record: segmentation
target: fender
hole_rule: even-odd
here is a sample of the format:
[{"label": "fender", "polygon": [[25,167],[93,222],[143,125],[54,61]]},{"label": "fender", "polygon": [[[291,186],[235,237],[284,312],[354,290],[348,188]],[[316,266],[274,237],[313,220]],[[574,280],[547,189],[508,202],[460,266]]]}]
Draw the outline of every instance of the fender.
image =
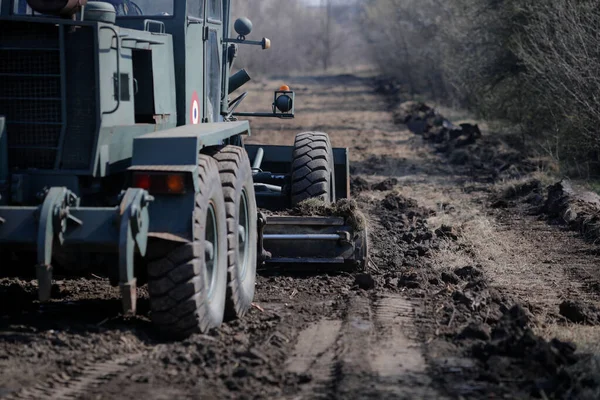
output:
[{"label": "fender", "polygon": [[224,144],[225,140],[237,135],[250,135],[250,127],[248,121],[235,121],[233,122],[209,123],[194,125],[188,125],[142,135],[134,139],[133,148],[132,165],[127,169],[131,173],[136,172],[161,173],[170,172],[183,173],[190,176],[190,180],[193,184],[193,189],[183,194],[172,195],[152,194],[155,200],[149,205],[150,223],[148,237],[180,242],[187,242],[192,240],[192,225],[190,216],[194,209],[195,203],[195,195],[198,190],[198,156],[204,148]]},{"label": "fender", "polygon": [[195,125],[187,125],[142,135],[134,139],[133,146],[132,166],[157,166],[161,165],[166,166],[197,165],[198,155],[204,147],[220,145],[227,139],[237,135],[250,135],[249,121],[235,121],[233,122],[206,123]]}]

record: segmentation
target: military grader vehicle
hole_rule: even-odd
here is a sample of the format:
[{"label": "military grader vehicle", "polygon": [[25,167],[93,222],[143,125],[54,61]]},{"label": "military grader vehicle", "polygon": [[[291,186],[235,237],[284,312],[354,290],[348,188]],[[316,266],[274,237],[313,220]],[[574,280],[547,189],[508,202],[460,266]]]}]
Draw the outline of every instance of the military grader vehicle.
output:
[{"label": "military grader vehicle", "polygon": [[[246,70],[232,71],[239,46],[252,45],[269,49],[270,40],[246,40],[252,29],[251,21],[241,17],[232,24],[230,0],[0,0],[0,254],[0,268],[14,262],[21,268],[35,267],[40,303],[51,300],[53,270],[70,271],[102,267],[112,284],[120,287],[124,314],[136,313],[137,287],[148,284],[151,320],[162,332],[177,338],[218,327],[226,319],[243,317],[253,302],[257,265],[364,264],[367,256],[366,232],[358,232],[344,217],[280,215],[276,213],[313,197],[329,203],[349,196],[348,149],[333,148],[326,132],[300,132],[291,146],[245,145],[243,138],[252,134],[247,117],[294,118],[295,92],[284,86],[276,90],[267,112],[244,113],[235,111],[248,92],[231,99],[232,94],[251,79]],[[232,25],[238,35],[231,38]]]}]

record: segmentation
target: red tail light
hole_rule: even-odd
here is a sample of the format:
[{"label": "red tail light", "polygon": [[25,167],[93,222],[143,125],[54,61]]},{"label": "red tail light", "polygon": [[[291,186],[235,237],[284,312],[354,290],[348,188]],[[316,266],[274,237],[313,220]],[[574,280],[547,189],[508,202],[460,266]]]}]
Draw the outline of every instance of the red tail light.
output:
[{"label": "red tail light", "polygon": [[134,175],[134,180],[133,185],[134,187],[144,189],[149,191],[150,189],[151,183],[150,174],[137,173],[135,174]]},{"label": "red tail light", "polygon": [[186,175],[179,173],[156,173],[136,172],[133,176],[133,187],[144,189],[153,194],[182,194],[186,193],[187,185]]}]

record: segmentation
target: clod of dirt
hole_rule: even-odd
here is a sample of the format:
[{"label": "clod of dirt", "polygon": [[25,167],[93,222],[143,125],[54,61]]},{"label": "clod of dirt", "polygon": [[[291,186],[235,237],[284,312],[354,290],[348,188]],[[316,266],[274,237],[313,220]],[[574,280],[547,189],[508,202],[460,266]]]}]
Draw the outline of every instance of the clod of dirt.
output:
[{"label": "clod of dirt", "polygon": [[472,292],[468,291],[463,292],[461,291],[455,291],[452,296],[453,300],[458,304],[462,304],[468,307],[469,308],[474,308],[474,306],[476,302],[476,298]]},{"label": "clod of dirt", "polygon": [[376,284],[374,279],[371,274],[358,274],[355,278],[355,285],[356,285],[361,289],[365,290],[369,290],[374,289]]},{"label": "clod of dirt", "polygon": [[537,207],[541,206],[544,202],[544,200],[545,200],[543,196],[537,193],[532,193],[532,194],[528,196],[525,200],[526,203]]},{"label": "clod of dirt", "polygon": [[367,180],[359,176],[356,176],[351,179],[351,191],[354,193],[358,193],[371,190],[371,187]]},{"label": "clod of dirt", "polygon": [[587,305],[577,301],[566,300],[560,304],[559,309],[560,314],[570,321],[576,323],[595,325],[600,322],[600,312],[593,305]]},{"label": "clod of dirt", "polygon": [[386,191],[394,189],[394,188],[398,183],[398,179],[394,178],[389,178],[373,186],[373,190],[382,191]]},{"label": "clod of dirt", "polygon": [[383,200],[381,204],[384,207],[388,210],[399,214],[404,213],[410,214],[410,213],[423,215],[425,217],[435,215],[435,211],[426,209],[419,206],[417,202],[413,199],[407,198],[398,193],[393,192],[388,194]]},{"label": "clod of dirt", "polygon": [[398,282],[398,286],[401,287],[405,287],[411,289],[415,289],[420,287],[421,285],[419,277],[416,273],[412,272],[414,273],[406,273],[402,274]]},{"label": "clod of dirt", "polygon": [[452,284],[454,285],[459,283],[459,282],[458,278],[454,275],[446,272],[441,273],[441,277],[442,281],[448,284]]},{"label": "clod of dirt", "polygon": [[458,233],[456,229],[454,227],[446,225],[442,225],[441,227],[435,230],[435,234],[437,237],[450,239],[453,240],[457,240],[458,238]]},{"label": "clod of dirt", "polygon": [[466,165],[470,163],[472,159],[472,157],[469,151],[465,149],[458,149],[452,152],[451,152],[448,158],[448,161],[453,165]]},{"label": "clod of dirt", "polygon": [[533,192],[539,193],[542,189],[542,183],[537,179],[534,179],[518,183],[509,187],[502,192],[502,197],[506,199],[513,199],[521,197],[525,197]]},{"label": "clod of dirt", "polygon": [[411,131],[416,134],[421,134],[427,131],[432,124],[433,120],[436,116],[435,110],[424,103],[420,102],[408,101],[400,104],[394,114],[394,122],[398,124],[406,124]]},{"label": "clod of dirt", "polygon": [[508,187],[499,193],[495,194],[491,197],[491,202],[490,206],[493,208],[507,208],[516,206],[518,201],[519,201],[536,206],[540,206],[543,201],[543,198],[540,194],[543,190],[541,182],[536,179],[531,179],[524,182],[519,182]]},{"label": "clod of dirt", "polygon": [[403,85],[395,80],[386,77],[384,78],[376,78],[373,80],[374,88],[374,92],[385,95],[396,95],[403,92]]},{"label": "clod of dirt", "polygon": [[459,268],[454,271],[454,274],[460,278],[464,280],[473,280],[480,277],[482,274],[481,270],[480,270],[475,267],[471,266],[467,266],[465,267]]},{"label": "clod of dirt", "polygon": [[37,297],[37,287],[30,282],[22,281],[18,279],[0,279],[0,316],[8,315],[19,314],[25,309],[33,307],[33,302]]},{"label": "clod of dirt", "polygon": [[457,137],[454,146],[458,148],[466,146],[473,144],[482,137],[482,134],[478,126],[479,125],[465,124],[461,124],[461,135]]},{"label": "clod of dirt", "polygon": [[486,324],[481,323],[477,322],[471,322],[461,331],[457,337],[459,339],[475,339],[480,340],[487,341],[491,339],[491,331],[490,327]]},{"label": "clod of dirt", "polygon": [[408,199],[401,195],[396,193],[391,193],[387,195],[383,201],[382,200],[382,205],[389,210],[396,211],[404,211],[408,209],[418,207],[418,203],[412,199]]},{"label": "clod of dirt", "polygon": [[364,213],[360,210],[356,201],[352,199],[341,199],[335,203],[329,204],[321,200],[314,198],[310,198],[298,204],[290,213],[292,215],[317,216],[334,216],[343,217],[348,225],[349,225],[356,231],[363,231],[367,226],[367,221]]},{"label": "clod of dirt", "polygon": [[509,208],[511,205],[511,203],[504,199],[500,199],[498,200],[493,201],[490,206],[492,208]]}]

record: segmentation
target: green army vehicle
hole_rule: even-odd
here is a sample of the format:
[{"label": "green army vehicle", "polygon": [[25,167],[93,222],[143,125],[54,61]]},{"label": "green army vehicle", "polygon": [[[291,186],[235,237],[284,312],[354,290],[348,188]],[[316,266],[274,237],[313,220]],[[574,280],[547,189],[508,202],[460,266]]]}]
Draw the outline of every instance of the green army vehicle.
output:
[{"label": "green army vehicle", "polygon": [[218,327],[226,319],[242,317],[252,305],[257,265],[364,265],[367,256],[366,235],[342,217],[280,215],[276,213],[313,197],[330,203],[349,196],[349,173],[347,149],[332,147],[327,133],[300,132],[291,146],[245,145],[242,139],[252,133],[246,117],[294,118],[295,95],[287,86],[276,90],[268,112],[244,113],[235,111],[248,93],[229,97],[251,79],[245,70],[231,73],[239,45],[270,47],[270,40],[246,40],[252,29],[251,21],[241,17],[232,26],[230,0],[26,0],[0,0],[0,254],[0,272],[7,267],[35,268],[40,302],[50,301],[53,270],[70,271],[101,268],[114,286],[120,286],[124,313],[136,313],[137,287],[148,284],[151,319],[161,331],[176,338]]}]

